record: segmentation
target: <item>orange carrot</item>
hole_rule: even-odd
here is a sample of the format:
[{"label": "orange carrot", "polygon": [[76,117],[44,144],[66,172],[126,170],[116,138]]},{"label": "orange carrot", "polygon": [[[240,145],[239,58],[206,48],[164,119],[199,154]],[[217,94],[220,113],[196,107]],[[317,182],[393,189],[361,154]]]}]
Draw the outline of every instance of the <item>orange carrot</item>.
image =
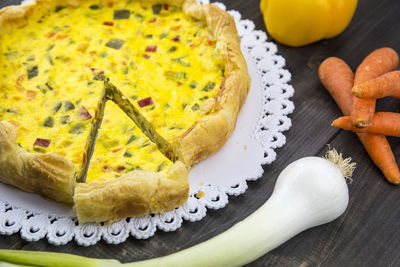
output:
[{"label": "orange carrot", "polygon": [[[352,100],[351,89],[353,82],[351,69],[347,65],[345,62],[337,58],[328,58],[319,66],[319,74],[321,81],[332,96],[342,111],[344,115],[350,115],[352,106]],[[387,180],[392,183],[397,185],[400,184],[400,172],[395,160],[395,158],[388,142],[385,136],[366,133],[356,133],[371,158],[375,164],[382,172]]]},{"label": "orange carrot", "polygon": [[351,117],[347,116],[341,117],[332,122],[333,126],[359,133],[366,133],[379,134],[387,136],[396,136],[400,137],[400,113],[382,112],[377,112],[374,116],[372,122],[370,126],[364,128],[360,128],[356,127],[352,124]]},{"label": "orange carrot", "polygon": [[331,57],[324,60],[321,64],[319,68],[319,77],[322,83],[331,95],[341,110],[343,114],[349,115],[351,111],[352,99],[351,90],[353,86],[354,75],[352,71],[348,65],[342,60],[335,57]]},{"label": "orange carrot", "polygon": [[[399,56],[393,49],[385,47],[376,50],[366,57],[356,70],[354,85],[358,85],[359,84],[378,77],[384,74],[397,68],[399,61]],[[355,97],[354,96],[352,104],[352,113],[351,113],[353,124],[358,127],[365,127],[371,124],[372,118],[374,114],[375,110],[375,99],[368,98],[362,99]]]},{"label": "orange carrot", "polygon": [[382,98],[387,96],[391,96],[396,98],[400,98],[400,71],[394,71],[382,75],[375,79],[370,80],[360,84],[353,87],[352,91],[353,95],[358,97],[365,98]]},{"label": "orange carrot", "polygon": [[360,140],[363,144],[366,150],[375,164],[382,172],[386,179],[391,183],[396,185],[400,185],[400,173],[390,146],[385,136],[366,133],[357,133]]}]

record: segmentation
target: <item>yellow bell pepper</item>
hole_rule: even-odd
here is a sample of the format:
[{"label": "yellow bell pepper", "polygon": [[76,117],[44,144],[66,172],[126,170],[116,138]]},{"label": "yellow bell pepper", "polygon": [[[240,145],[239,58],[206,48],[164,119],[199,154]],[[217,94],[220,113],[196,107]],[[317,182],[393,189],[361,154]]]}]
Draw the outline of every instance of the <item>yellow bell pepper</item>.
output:
[{"label": "yellow bell pepper", "polygon": [[357,0],[261,0],[260,7],[264,17],[264,22],[271,37],[283,44],[296,47],[306,45],[322,39],[326,39],[334,37],[342,32],[349,24],[355,11],[357,4]]}]

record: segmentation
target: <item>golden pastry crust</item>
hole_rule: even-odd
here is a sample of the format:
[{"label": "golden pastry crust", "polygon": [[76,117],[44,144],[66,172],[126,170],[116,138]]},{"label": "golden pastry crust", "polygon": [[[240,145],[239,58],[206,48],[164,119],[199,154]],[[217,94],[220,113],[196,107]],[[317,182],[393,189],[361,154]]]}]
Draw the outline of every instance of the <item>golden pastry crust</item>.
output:
[{"label": "golden pastry crust", "polygon": [[208,28],[216,40],[216,48],[219,53],[226,61],[225,70],[225,76],[220,89],[216,97],[213,109],[205,116],[198,121],[182,135],[177,138],[173,141],[180,159],[189,166],[199,162],[216,152],[224,145],[232,133],[235,127],[239,110],[244,103],[250,86],[250,78],[248,74],[246,62],[240,50],[240,39],[237,32],[233,18],[228,14],[214,5],[197,5],[193,0],[183,2],[183,9],[185,13],[201,21],[205,21]]},{"label": "golden pastry crust", "polygon": [[[247,70],[247,66],[240,49],[240,39],[237,33],[234,20],[230,15],[213,5],[197,5],[194,0],[172,0],[156,1],[152,0],[142,2],[159,3],[165,3],[177,6],[182,6],[183,12],[204,23],[216,40],[216,49],[226,62],[224,79],[215,99],[207,105],[206,115],[194,124],[182,135],[172,140],[173,144],[181,162],[176,162],[170,170],[165,174],[141,171],[133,171],[126,174],[119,179],[115,179],[76,185],[74,174],[74,168],[71,162],[63,157],[55,154],[39,154],[26,152],[16,144],[16,135],[14,126],[6,122],[0,122],[0,180],[5,183],[11,184],[23,190],[40,194],[65,203],[71,203],[73,198],[75,209],[81,222],[100,222],[105,221],[109,223],[130,216],[138,216],[154,212],[163,212],[177,207],[187,201],[189,189],[187,178],[188,167],[204,159],[219,150],[225,143],[234,130],[239,110],[245,101],[249,88],[250,80]],[[66,5],[77,6],[86,0],[35,0],[26,5],[7,7],[0,10],[0,34],[7,34],[11,23],[24,24],[31,13],[37,8],[45,8],[56,3]]]},{"label": "golden pastry crust", "polygon": [[81,183],[76,186],[74,198],[74,208],[81,223],[88,222],[104,222],[111,223],[129,217],[146,215],[150,213],[163,212],[170,210],[183,204],[187,200],[189,193],[189,186],[187,178],[188,171],[185,165],[178,160],[169,170],[168,172],[163,174],[159,173],[137,170],[127,173],[118,179],[114,179],[99,181],[94,181],[87,184]]},{"label": "golden pastry crust", "polygon": [[53,153],[47,154],[30,153],[19,147],[16,142],[17,138],[15,126],[5,121],[0,121],[0,181],[4,183],[12,185],[28,192],[33,192],[45,197],[48,197],[58,201],[70,204],[73,202],[72,197],[76,183],[73,163],[63,157]]}]

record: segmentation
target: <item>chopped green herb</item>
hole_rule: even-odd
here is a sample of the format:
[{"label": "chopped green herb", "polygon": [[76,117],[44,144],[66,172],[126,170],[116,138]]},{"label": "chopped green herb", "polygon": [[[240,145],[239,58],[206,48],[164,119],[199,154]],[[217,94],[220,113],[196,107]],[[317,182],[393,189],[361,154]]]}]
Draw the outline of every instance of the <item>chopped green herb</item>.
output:
[{"label": "chopped green herb", "polygon": [[123,69],[123,73],[124,75],[128,75],[129,73],[129,67],[124,67]]},{"label": "chopped green herb", "polygon": [[44,154],[45,152],[46,154],[46,149],[44,148],[35,146],[33,149],[35,152]]},{"label": "chopped green herb", "polygon": [[120,9],[122,10],[114,10],[114,14],[113,19],[116,20],[129,19],[130,15],[130,10],[124,9]]},{"label": "chopped green herb", "polygon": [[94,76],[93,80],[101,81],[105,81],[105,79],[106,79],[104,74],[98,74]]},{"label": "chopped green herb", "polygon": [[139,98],[137,96],[133,95],[130,97],[134,100],[137,100]]},{"label": "chopped green herb", "polygon": [[216,83],[214,82],[208,82],[204,88],[203,87],[202,91],[208,92],[214,89],[216,85]]},{"label": "chopped green herb", "polygon": [[128,139],[128,142],[127,140],[126,145],[130,144],[132,142],[137,139],[137,137],[133,135]]},{"label": "chopped green herb", "polygon": [[163,39],[168,36],[168,33],[164,32],[158,36],[160,37],[158,38]]},{"label": "chopped green herb", "polygon": [[199,83],[195,81],[192,80],[189,85],[189,87],[193,89],[197,88]]},{"label": "chopped green herb", "polygon": [[159,172],[162,170],[165,164],[164,160],[161,164],[159,164],[156,171]]},{"label": "chopped green herb", "polygon": [[49,46],[46,50],[47,51],[49,51],[53,49],[55,45],[53,44]]},{"label": "chopped green herb", "polygon": [[99,5],[92,5],[88,7],[92,10],[98,10],[103,8],[103,6]]},{"label": "chopped green herb", "polygon": [[9,61],[12,57],[19,55],[18,54],[18,52],[16,51],[10,51],[12,52],[4,53],[4,54]]},{"label": "chopped green herb", "polygon": [[189,63],[184,62],[183,59],[187,57],[188,56],[182,56],[184,57],[173,58],[172,61],[178,63],[183,66],[187,67],[191,67],[191,64]]},{"label": "chopped green herb", "polygon": [[65,6],[56,6],[55,8],[55,12],[58,12],[66,8]]},{"label": "chopped green herb", "polygon": [[69,133],[74,134],[82,134],[84,130],[85,126],[85,124],[83,123],[77,123],[73,125],[70,130]]},{"label": "chopped green herb", "polygon": [[65,111],[69,111],[75,109],[75,105],[69,101],[68,100],[64,102],[64,109]]},{"label": "chopped green herb", "polygon": [[51,91],[55,88],[55,85],[53,80],[49,78],[47,82],[45,84],[47,88]]},{"label": "chopped green herb", "polygon": [[196,103],[191,107],[192,111],[195,111],[199,110],[199,105]]},{"label": "chopped green herb", "polygon": [[135,17],[139,22],[143,22],[145,17],[145,16],[139,13],[137,13],[136,12]]},{"label": "chopped green herb", "polygon": [[38,71],[38,66],[34,66],[32,67],[31,67],[27,70],[28,74],[28,79],[31,79],[37,76],[38,76],[39,70]]},{"label": "chopped green herb", "polygon": [[134,61],[130,61],[130,65],[129,63],[130,68],[134,69],[138,69],[137,68],[135,64]]},{"label": "chopped green herb", "polygon": [[150,145],[150,141],[147,141],[143,143],[140,147],[141,148],[142,148],[146,147]]},{"label": "chopped green herb", "polygon": [[184,103],[182,105],[183,110],[184,109],[185,109],[188,104]]},{"label": "chopped green herb", "polygon": [[125,157],[132,157],[132,154],[127,151],[122,155]]},{"label": "chopped green herb", "polygon": [[47,127],[51,127],[50,128],[54,126],[54,121],[53,117],[49,116],[51,117],[49,117],[43,122],[43,126]]},{"label": "chopped green herb", "polygon": [[100,57],[104,58],[108,56],[109,54],[108,53],[104,51],[105,52],[101,52],[99,55]]},{"label": "chopped green herb", "polygon": [[174,52],[178,49],[177,48],[176,46],[172,46],[168,51],[170,53]]},{"label": "chopped green herb", "polygon": [[149,35],[145,35],[144,38],[148,39],[152,39],[153,37],[153,35],[151,34],[147,34]]},{"label": "chopped green herb", "polygon": [[12,108],[8,108],[7,110],[6,108],[6,112],[9,113],[14,113],[14,114],[18,113],[17,109]]},{"label": "chopped green herb", "polygon": [[35,87],[39,90],[40,90],[41,93],[46,94],[47,93],[47,89],[39,85],[38,85]]},{"label": "chopped green herb", "polygon": [[152,6],[152,8],[153,14],[157,15],[160,14],[162,7],[162,5],[160,4],[156,4]]},{"label": "chopped green herb", "polygon": [[45,57],[50,64],[50,65],[54,65],[54,63],[52,57],[50,53],[46,53]]},{"label": "chopped green herb", "polygon": [[60,101],[58,101],[55,105],[52,110],[53,114],[59,111],[62,105],[62,102]]},{"label": "chopped green herb", "polygon": [[198,99],[202,101],[203,101],[209,98],[207,95],[205,96],[204,96],[200,98]]},{"label": "chopped green herb", "polygon": [[125,41],[125,40],[114,38],[110,40],[106,43],[106,46],[114,49],[118,50],[124,45]]},{"label": "chopped green herb", "polygon": [[35,60],[35,56],[34,55],[30,55],[27,59],[27,61],[34,61]]},{"label": "chopped green herb", "polygon": [[71,122],[71,117],[68,115],[64,115],[66,116],[61,116],[60,119],[61,124],[69,124],[67,123]]},{"label": "chopped green herb", "polygon": [[170,106],[167,102],[164,106],[164,109],[168,109]]}]

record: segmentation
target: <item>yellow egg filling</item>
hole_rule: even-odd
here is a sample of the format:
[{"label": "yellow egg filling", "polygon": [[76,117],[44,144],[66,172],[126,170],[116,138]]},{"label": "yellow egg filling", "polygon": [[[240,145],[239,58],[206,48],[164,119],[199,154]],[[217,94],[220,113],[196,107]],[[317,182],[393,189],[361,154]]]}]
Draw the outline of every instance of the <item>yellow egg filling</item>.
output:
[{"label": "yellow egg filling", "polygon": [[[224,59],[220,58],[215,48],[215,40],[204,25],[184,14],[179,8],[160,4],[152,5],[130,1],[86,1],[77,7],[43,4],[24,21],[7,25],[7,31],[0,34],[0,119],[9,121],[16,125],[19,145],[30,152],[47,153],[56,153],[64,156],[80,168],[85,165],[88,145],[94,139],[92,125],[96,118],[104,87],[102,80],[107,76],[150,122],[154,129],[167,139],[172,139],[182,134],[211,109],[224,75]],[[141,169],[152,171],[165,171],[172,163],[164,157],[131,120],[113,103],[108,103],[89,168],[87,181],[117,177],[130,170]],[[128,143],[130,136],[138,137]]]}]

